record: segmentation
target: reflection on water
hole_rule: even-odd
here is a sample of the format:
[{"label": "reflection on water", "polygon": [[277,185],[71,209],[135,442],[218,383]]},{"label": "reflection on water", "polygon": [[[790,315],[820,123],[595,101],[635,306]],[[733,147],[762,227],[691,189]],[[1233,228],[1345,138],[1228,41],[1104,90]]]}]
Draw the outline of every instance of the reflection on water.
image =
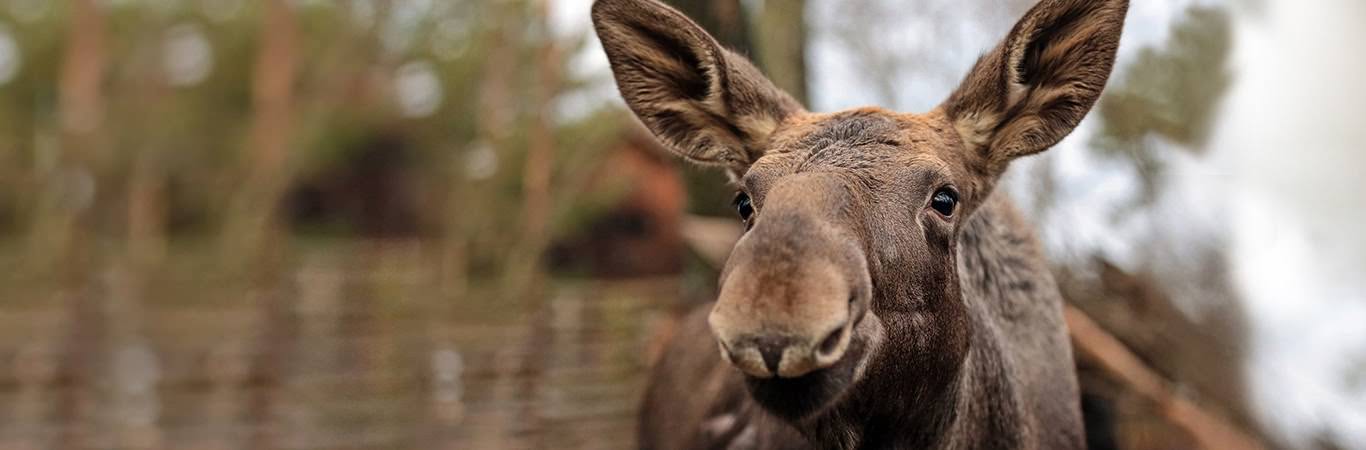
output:
[{"label": "reflection on water", "polygon": [[137,274],[125,269],[109,269],[80,287],[45,288],[33,280],[8,280],[0,306],[0,449],[91,448],[170,449],[517,448],[630,448],[634,441],[634,421],[647,348],[661,324],[667,324],[678,295],[677,279],[602,282],[581,280],[554,282],[543,299],[512,302],[477,286],[458,296],[443,293],[435,256],[418,244],[374,243],[303,250],[277,282],[253,287],[214,277],[200,255],[169,256],[163,269]]}]

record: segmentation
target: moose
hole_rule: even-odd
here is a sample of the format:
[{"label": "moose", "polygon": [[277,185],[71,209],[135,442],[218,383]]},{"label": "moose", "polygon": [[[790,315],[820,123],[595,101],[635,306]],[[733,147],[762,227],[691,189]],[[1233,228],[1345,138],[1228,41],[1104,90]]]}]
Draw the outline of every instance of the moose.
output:
[{"label": "moose", "polygon": [[642,449],[721,448],[987,448],[1072,449],[1085,447],[1077,381],[1060,296],[1034,232],[995,184],[1012,160],[1049,149],[1072,131],[1094,105],[1111,73],[1128,6],[1127,0],[1043,0],[1029,10],[998,45],[982,56],[944,103],[923,114],[905,114],[874,107],[814,114],[772,84],[752,63],[727,49],[680,12],[654,0],[596,0],[591,15],[622,97],[641,122],[672,152],[689,161],[726,170],[737,192],[735,207],[746,229],[722,269],[716,301],[687,315],[656,365],[643,400],[638,432]]}]

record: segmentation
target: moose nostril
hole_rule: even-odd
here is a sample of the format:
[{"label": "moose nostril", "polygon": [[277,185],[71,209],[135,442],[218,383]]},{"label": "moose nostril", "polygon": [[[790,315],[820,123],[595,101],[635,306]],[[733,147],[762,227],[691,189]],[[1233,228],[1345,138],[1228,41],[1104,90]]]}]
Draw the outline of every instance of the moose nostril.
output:
[{"label": "moose nostril", "polygon": [[773,375],[778,372],[779,367],[786,345],[778,343],[762,343],[757,347],[766,366]]},{"label": "moose nostril", "polygon": [[844,332],[844,327],[842,326],[830,332],[820,343],[818,349],[821,356],[829,356],[838,348]]}]

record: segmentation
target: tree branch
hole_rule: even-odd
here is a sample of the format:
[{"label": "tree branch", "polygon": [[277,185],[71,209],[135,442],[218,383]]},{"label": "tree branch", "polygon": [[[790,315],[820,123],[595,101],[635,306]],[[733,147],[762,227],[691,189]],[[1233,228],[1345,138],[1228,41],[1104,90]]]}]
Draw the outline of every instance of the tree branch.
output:
[{"label": "tree branch", "polygon": [[1263,445],[1257,439],[1235,426],[1222,416],[1207,410],[1176,392],[1168,381],[1144,363],[1120,341],[1104,329],[1081,310],[1071,305],[1065,305],[1064,315],[1075,348],[1079,355],[1095,361],[1112,378],[1126,385],[1145,399],[1153,403],[1160,414],[1170,422],[1188,432],[1203,449],[1264,449]]}]

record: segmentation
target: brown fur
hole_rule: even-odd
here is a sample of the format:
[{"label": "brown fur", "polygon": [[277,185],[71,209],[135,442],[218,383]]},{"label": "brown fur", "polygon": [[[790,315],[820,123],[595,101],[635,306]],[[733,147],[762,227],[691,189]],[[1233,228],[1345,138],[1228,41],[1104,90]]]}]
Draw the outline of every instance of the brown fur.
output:
[{"label": "brown fur", "polygon": [[[688,316],[656,367],[641,414],[640,441],[643,448],[1079,448],[1083,446],[1076,381],[1057,289],[1030,229],[993,185],[1011,159],[1045,150],[1069,133],[1092,106],[1109,76],[1127,5],[1127,0],[1044,0],[1026,15],[999,46],[983,57],[945,104],[925,114],[902,114],[871,107],[829,114],[809,114],[739,57],[725,50],[681,14],[652,0],[598,0],[593,9],[594,22],[627,103],[663,143],[688,160],[726,167],[755,205],[751,229],[739,240],[723,271],[717,303]],[[946,189],[958,193],[959,206],[947,217],[930,208],[935,192]]]}]

